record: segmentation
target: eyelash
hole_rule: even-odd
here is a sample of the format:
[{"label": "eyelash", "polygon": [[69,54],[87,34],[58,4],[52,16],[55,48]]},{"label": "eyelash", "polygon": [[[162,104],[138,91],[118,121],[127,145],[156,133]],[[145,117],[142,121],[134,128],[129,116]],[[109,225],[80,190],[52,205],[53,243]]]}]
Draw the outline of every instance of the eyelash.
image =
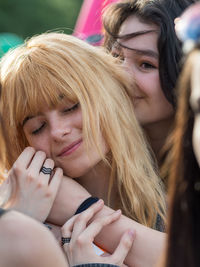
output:
[{"label": "eyelash", "polygon": [[79,103],[76,103],[76,104],[69,108],[63,110],[65,111],[62,112],[67,113],[77,109],[79,107]]},{"label": "eyelash", "polygon": [[[142,62],[142,64],[140,64],[140,67],[146,69],[155,69],[156,68],[153,64],[146,62]],[[118,58],[122,63],[124,60],[124,58],[122,54],[114,52],[112,55],[114,56],[112,57]],[[147,65],[144,67],[142,67],[142,65]]]},{"label": "eyelash", "polygon": [[37,135],[42,129],[45,125],[45,123],[43,123],[40,127],[32,132],[33,135]]},{"label": "eyelash", "polygon": [[[148,69],[152,69],[157,68],[155,66],[150,63],[147,62],[143,62],[141,65],[142,68]],[[145,66],[146,67],[143,66],[144,64]]]},{"label": "eyelash", "polygon": [[[68,113],[77,109],[78,109],[79,105],[79,103],[76,103],[76,104],[69,108],[63,110],[63,113]],[[39,134],[45,125],[47,123],[43,123],[40,127],[32,132],[33,135],[35,135]]]}]

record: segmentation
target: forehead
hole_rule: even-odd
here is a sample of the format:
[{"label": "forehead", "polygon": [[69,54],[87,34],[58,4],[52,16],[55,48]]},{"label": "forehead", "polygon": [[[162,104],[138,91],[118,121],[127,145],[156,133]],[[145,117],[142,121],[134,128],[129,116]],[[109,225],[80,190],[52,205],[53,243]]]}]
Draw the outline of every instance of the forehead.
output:
[{"label": "forehead", "polygon": [[[140,21],[137,16],[133,15],[127,18],[122,24],[119,31],[119,36],[122,36],[135,33],[139,34],[129,39],[123,39],[122,41],[119,37],[118,41],[128,47],[131,47],[136,46],[137,48],[144,49],[149,48],[157,51],[157,47],[158,35],[159,28],[157,25],[149,23],[148,24]],[[143,34],[142,33],[142,32],[148,32]]]}]

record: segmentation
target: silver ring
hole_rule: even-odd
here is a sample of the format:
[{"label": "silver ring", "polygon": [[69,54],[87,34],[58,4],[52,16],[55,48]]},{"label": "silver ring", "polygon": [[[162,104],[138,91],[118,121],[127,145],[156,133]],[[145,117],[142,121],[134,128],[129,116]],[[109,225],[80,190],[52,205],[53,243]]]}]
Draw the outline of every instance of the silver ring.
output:
[{"label": "silver ring", "polygon": [[50,168],[46,168],[45,166],[42,166],[41,170],[40,168],[40,173],[41,171],[44,175],[45,174],[51,175],[52,171],[52,169]]},{"label": "silver ring", "polygon": [[61,240],[62,246],[66,243],[70,243],[71,239],[70,237],[61,237]]}]

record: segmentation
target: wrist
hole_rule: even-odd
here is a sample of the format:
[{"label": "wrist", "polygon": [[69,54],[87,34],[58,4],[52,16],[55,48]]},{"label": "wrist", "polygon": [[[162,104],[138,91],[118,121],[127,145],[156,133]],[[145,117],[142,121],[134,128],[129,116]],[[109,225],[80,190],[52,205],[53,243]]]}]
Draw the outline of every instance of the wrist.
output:
[{"label": "wrist", "polygon": [[91,197],[86,198],[79,206],[74,215],[78,214],[89,208],[89,207],[95,203],[99,200],[99,198],[90,196]]},{"label": "wrist", "polygon": [[70,218],[73,216],[77,209],[81,204],[83,201],[90,197],[91,197],[91,195],[88,191],[75,181],[74,180],[70,178],[64,177],[64,179],[62,179],[61,185],[59,189],[55,200],[53,204],[52,208],[48,217],[48,221],[50,221],[50,222],[61,226],[62,225]]}]

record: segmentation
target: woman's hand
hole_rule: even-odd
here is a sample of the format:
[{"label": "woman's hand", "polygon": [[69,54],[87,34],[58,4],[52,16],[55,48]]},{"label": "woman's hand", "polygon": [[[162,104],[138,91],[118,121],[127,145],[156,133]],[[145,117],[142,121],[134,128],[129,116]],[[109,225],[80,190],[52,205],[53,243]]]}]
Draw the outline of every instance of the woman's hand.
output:
[{"label": "woman's hand", "polygon": [[70,266],[87,263],[103,263],[114,264],[119,266],[123,266],[124,259],[125,259],[133,243],[134,238],[135,234],[133,230],[128,230],[123,234],[119,243],[113,254],[108,256],[100,256],[95,252],[93,243],[95,236],[99,234],[103,227],[119,219],[121,215],[121,211],[117,211],[107,216],[99,218],[90,223],[91,218],[99,211],[103,208],[104,205],[102,200],[100,200],[89,208],[80,214],[76,215],[69,220],[65,223],[61,230],[63,237],[67,238],[71,238],[70,242],[63,245],[64,250],[67,256]]},{"label": "woman's hand", "polygon": [[61,168],[57,168],[50,174],[41,172],[41,168],[44,166],[53,170],[54,168],[54,160],[46,158],[46,154],[41,151],[36,151],[31,147],[27,147],[21,154],[16,161],[11,169],[8,174],[8,178],[12,189],[11,197],[8,204],[8,208],[12,208],[18,211],[28,215],[42,222],[45,221],[50,211],[57,193],[60,184],[63,176],[63,172]]}]

